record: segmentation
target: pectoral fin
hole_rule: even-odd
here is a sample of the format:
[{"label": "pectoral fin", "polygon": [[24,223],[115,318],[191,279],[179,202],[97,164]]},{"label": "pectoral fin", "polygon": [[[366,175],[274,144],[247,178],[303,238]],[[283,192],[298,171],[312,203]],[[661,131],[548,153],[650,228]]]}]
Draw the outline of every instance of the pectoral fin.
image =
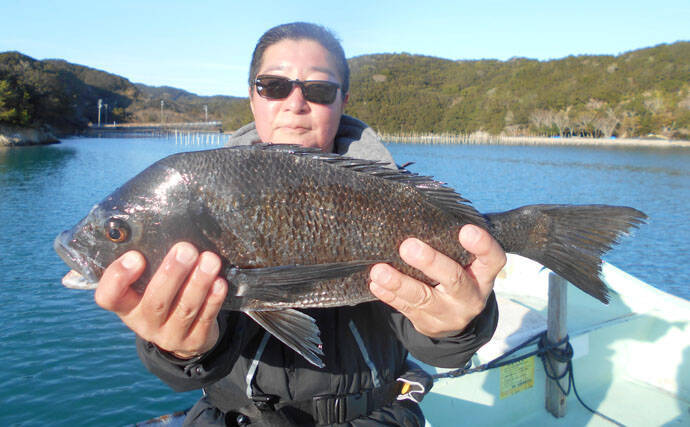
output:
[{"label": "pectoral fin", "polygon": [[313,318],[303,313],[293,309],[269,311],[246,311],[246,314],[268,331],[276,338],[297,352],[314,365],[321,368],[325,365],[319,356],[323,356],[323,352],[320,347],[322,344],[320,337],[320,332]]},{"label": "pectoral fin", "polygon": [[227,277],[228,281],[238,290],[236,296],[271,302],[278,302],[285,301],[291,296],[309,291],[316,282],[344,277],[363,271],[375,263],[387,261],[371,260],[309,265],[292,265],[258,268],[243,269],[235,268],[231,269]]}]

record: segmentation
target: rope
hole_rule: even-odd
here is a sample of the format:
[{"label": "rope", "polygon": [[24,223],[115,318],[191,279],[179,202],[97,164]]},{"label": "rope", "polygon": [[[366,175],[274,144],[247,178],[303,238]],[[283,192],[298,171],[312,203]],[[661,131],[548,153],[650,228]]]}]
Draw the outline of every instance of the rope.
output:
[{"label": "rope", "polygon": [[[576,397],[582,406],[593,414],[597,415],[618,426],[625,425],[593,409],[582,400],[576,388],[572,361],[573,349],[567,336],[555,344],[547,339],[546,331],[535,335],[509,351],[498,357],[482,365],[473,368],[470,360],[465,367],[446,372],[432,375],[434,381],[443,378],[455,378],[469,374],[488,370],[515,363],[533,356],[537,356],[541,359],[546,376],[550,379],[555,381],[562,393],[566,396],[573,390]],[[537,349],[511,358],[507,357],[535,343],[539,343]],[[552,360],[567,364],[566,368],[561,375],[556,375]],[[560,380],[568,376],[567,390],[563,388]],[[565,348],[558,348],[565,344]]]}]

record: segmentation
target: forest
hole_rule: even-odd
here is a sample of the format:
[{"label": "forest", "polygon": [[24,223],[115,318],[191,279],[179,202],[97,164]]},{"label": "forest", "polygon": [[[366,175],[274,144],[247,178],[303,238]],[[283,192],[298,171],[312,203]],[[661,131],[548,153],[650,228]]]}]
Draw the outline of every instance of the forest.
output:
[{"label": "forest", "polygon": [[[393,134],[468,134],[483,132],[495,135],[542,135],[547,136],[636,137],[653,135],[673,139],[690,139],[690,42],[682,41],[632,51],[616,55],[581,55],[545,61],[518,57],[503,61],[488,59],[459,61],[404,53],[364,55],[348,59],[351,70],[351,91],[346,113],[361,119],[378,131]],[[36,60],[17,52],[0,53],[0,123],[22,126],[48,125],[63,133],[75,132],[97,122],[99,98],[107,107],[102,121],[124,123],[201,121],[206,120],[222,121],[224,130],[231,131],[252,120],[247,98],[224,96],[198,96],[180,89],[135,84],[120,76],[59,60]]]},{"label": "forest", "polygon": [[[224,122],[228,129],[234,129],[251,120],[247,98],[224,96],[203,97],[172,87],[153,87],[141,84],[135,84],[124,78],[113,74],[60,60],[37,60],[17,52],[0,53],[0,124],[28,127],[48,125],[58,133],[72,134],[98,123],[98,103],[101,99],[101,124],[123,123],[198,122],[206,120]],[[165,106],[161,110],[161,100]]]}]

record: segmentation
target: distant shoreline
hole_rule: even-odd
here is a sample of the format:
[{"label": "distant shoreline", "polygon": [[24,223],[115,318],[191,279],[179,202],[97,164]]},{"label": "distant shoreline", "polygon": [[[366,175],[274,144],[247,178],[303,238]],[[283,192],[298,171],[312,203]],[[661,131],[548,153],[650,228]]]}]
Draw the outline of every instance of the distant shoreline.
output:
[{"label": "distant shoreline", "polygon": [[0,147],[7,147],[28,146],[54,144],[61,142],[53,134],[52,132],[44,128],[36,127],[38,128],[28,128],[4,125],[0,125]]},{"label": "distant shoreline", "polygon": [[[518,136],[491,135],[484,133],[477,133],[469,135],[404,134],[394,134],[378,133],[381,141],[390,143],[444,145],[462,144],[467,145],[514,145],[519,146],[530,145],[553,146],[588,146],[611,147],[678,148],[690,148],[690,140],[672,140],[660,138],[598,138],[574,137]],[[42,128],[23,128],[11,126],[0,125],[0,147],[27,146],[53,144],[61,142],[49,130]],[[136,124],[128,124],[121,129],[91,129],[89,131],[100,131],[107,130],[114,134],[119,132],[126,133],[125,129],[140,126]],[[78,133],[70,136],[78,136],[83,134]]]},{"label": "distant shoreline", "polygon": [[670,140],[659,138],[601,138],[567,137],[513,136],[498,136],[486,134],[458,135],[407,135],[379,134],[382,142],[399,143],[436,144],[442,145],[450,144],[485,145],[540,145],[563,146],[640,147],[667,148],[690,148],[690,140]]}]

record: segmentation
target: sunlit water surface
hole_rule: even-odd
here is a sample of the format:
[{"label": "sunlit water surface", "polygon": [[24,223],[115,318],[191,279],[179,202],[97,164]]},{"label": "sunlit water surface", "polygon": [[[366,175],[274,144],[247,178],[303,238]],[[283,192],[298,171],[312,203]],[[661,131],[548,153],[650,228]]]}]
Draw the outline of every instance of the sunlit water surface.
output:
[{"label": "sunlit water surface", "polygon": [[[59,282],[68,269],[52,250],[52,241],[59,231],[69,227],[86,214],[91,206],[150,163],[174,152],[215,147],[177,144],[173,139],[71,139],[53,146],[0,149],[0,272],[0,365],[4,366],[0,381],[0,425],[125,425],[191,406],[199,398],[201,392],[175,393],[144,369],[136,356],[133,334],[112,314],[96,307],[92,292],[65,289]],[[690,230],[690,149],[623,149],[559,147],[388,145],[398,163],[414,161],[410,169],[421,174],[432,175],[456,188],[482,212],[500,211],[531,203],[601,203],[633,206],[649,214],[649,222],[606,256],[606,260],[667,292],[690,300],[688,258]]]}]

